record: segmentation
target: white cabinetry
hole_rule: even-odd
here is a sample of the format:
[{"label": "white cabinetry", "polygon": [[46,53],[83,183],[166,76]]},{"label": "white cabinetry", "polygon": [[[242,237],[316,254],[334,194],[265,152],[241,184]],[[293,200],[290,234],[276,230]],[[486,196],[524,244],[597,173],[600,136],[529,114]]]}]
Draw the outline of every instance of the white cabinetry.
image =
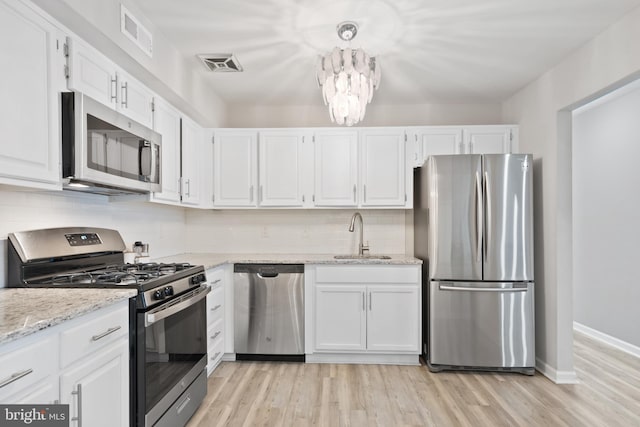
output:
[{"label": "white cabinetry", "polygon": [[206,270],[207,281],[212,290],[207,296],[207,330],[208,344],[207,349],[208,355],[207,372],[209,376],[220,362],[225,352],[228,336],[226,332],[228,315],[225,302],[226,294],[226,288],[229,287],[231,270],[229,265],[226,265]]},{"label": "white cabinetry", "polygon": [[153,128],[153,112],[154,94],[148,88],[125,72],[109,59],[87,44],[76,38],[68,38],[67,42],[69,54],[69,72],[68,85],[69,89],[81,92],[96,100],[121,112],[136,121],[150,128]]},{"label": "white cabinetry", "polygon": [[196,123],[183,115],[182,120],[182,164],[181,185],[182,203],[196,206],[200,204],[201,200],[201,190],[200,186],[203,184],[202,173],[200,165],[203,160],[204,134],[204,130]]},{"label": "white cabinetry", "polygon": [[306,352],[308,361],[417,363],[420,349],[421,327],[421,312],[420,265],[368,265],[348,266],[308,266],[306,270],[306,298],[308,322],[305,332],[307,337]]},{"label": "white cabinetry", "polygon": [[432,155],[471,154],[496,154],[517,152],[518,127],[511,125],[499,125],[491,126],[480,125],[476,126],[432,126],[411,128],[407,129],[408,140],[413,139],[415,144],[414,167],[421,167],[428,157]]},{"label": "white cabinetry", "polygon": [[392,128],[380,128],[361,131],[361,175],[362,179],[361,206],[366,207],[405,207],[409,199],[407,192],[413,193],[411,189],[407,189],[407,183],[411,183],[411,178],[405,148],[405,134],[402,129]]},{"label": "white cabinetry", "polygon": [[161,154],[161,179],[162,191],[158,193],[153,193],[151,200],[161,202],[168,202],[172,204],[179,204],[181,199],[180,189],[181,167],[181,117],[180,113],[164,100],[160,98],[155,102],[155,113],[154,130],[162,136]]},{"label": "white cabinetry", "polygon": [[213,157],[213,207],[255,207],[257,203],[256,191],[257,183],[257,131],[244,130],[235,130],[227,131],[222,130],[214,132]]},{"label": "white cabinetry", "polygon": [[271,130],[259,132],[259,148],[258,152],[259,162],[259,192],[258,199],[260,207],[302,207],[306,199],[304,192],[305,176],[305,141],[310,141],[309,136],[297,130]]},{"label": "white cabinetry", "polygon": [[58,402],[69,405],[70,419],[80,425],[112,427],[124,427],[129,425],[129,302],[125,300],[111,306],[69,321],[0,347],[0,401],[7,403],[21,403],[42,404]]},{"label": "white cabinetry", "polygon": [[512,145],[515,129],[510,126],[473,126],[471,127],[465,127],[463,131],[463,136],[465,148],[465,153],[474,154],[495,154],[510,153],[514,151]]},{"label": "white cabinetry", "polygon": [[59,104],[58,93],[64,80],[62,76],[63,58],[62,45],[63,37],[58,30],[27,3],[14,0],[0,0],[0,68],[2,72],[2,91],[3,101],[0,107],[0,131],[2,138],[0,145],[0,184],[4,184],[53,189],[61,189],[59,125]]},{"label": "white cabinetry", "polygon": [[358,131],[337,130],[324,130],[315,132],[314,141],[314,163],[315,167],[314,178],[314,205],[320,207],[355,207],[358,203],[357,197],[358,169]]}]

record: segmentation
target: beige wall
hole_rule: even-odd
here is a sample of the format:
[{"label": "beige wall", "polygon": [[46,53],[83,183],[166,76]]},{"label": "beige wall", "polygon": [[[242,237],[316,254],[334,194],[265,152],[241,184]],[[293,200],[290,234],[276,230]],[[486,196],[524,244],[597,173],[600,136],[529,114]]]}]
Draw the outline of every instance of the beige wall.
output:
[{"label": "beige wall", "polygon": [[[400,126],[423,125],[449,125],[502,124],[502,113],[500,104],[440,104],[418,105],[376,105],[375,100],[367,108],[365,119],[357,126]],[[330,120],[327,107],[323,106],[279,106],[257,105],[228,105],[225,127],[278,127],[335,126]]]},{"label": "beige wall", "polygon": [[539,368],[558,381],[570,382],[575,380],[572,352],[572,256],[571,115],[570,110],[631,80],[640,74],[640,9],[636,9],[509,99],[504,104],[504,120],[520,125],[520,151],[534,153],[535,194],[536,306],[536,351]]}]

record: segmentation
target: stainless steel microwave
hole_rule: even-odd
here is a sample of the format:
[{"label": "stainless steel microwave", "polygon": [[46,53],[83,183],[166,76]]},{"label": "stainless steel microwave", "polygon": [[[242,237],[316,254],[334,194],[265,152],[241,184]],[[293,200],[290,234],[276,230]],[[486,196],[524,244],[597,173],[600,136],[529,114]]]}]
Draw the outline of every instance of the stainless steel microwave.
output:
[{"label": "stainless steel microwave", "polygon": [[161,135],[85,95],[77,92],[61,93],[62,141],[62,176],[65,189],[110,195],[136,193],[161,192]]}]

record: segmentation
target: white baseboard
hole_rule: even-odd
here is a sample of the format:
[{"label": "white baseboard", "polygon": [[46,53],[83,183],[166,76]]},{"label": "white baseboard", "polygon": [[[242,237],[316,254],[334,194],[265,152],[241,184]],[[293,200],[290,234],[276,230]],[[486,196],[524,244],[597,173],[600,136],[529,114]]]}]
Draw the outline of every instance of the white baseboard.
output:
[{"label": "white baseboard", "polygon": [[596,340],[632,355],[640,358],[640,347],[634,345],[627,342],[606,334],[574,321],[573,326],[574,330],[584,334]]},{"label": "white baseboard", "polygon": [[419,355],[415,354],[369,354],[347,353],[315,353],[311,354],[306,354],[306,363],[324,363],[357,364],[380,364],[403,365],[420,365]]},{"label": "white baseboard", "polygon": [[557,384],[578,384],[579,382],[575,371],[559,371],[545,363],[545,362],[538,358],[536,358],[536,370],[537,370],[552,381]]}]

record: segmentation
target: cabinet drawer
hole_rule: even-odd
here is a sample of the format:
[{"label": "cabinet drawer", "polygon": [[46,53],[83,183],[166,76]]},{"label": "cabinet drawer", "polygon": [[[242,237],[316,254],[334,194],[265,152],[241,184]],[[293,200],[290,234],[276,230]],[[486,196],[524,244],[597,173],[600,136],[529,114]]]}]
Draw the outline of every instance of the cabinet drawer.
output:
[{"label": "cabinet drawer", "polygon": [[74,322],[78,325],[64,331],[60,334],[61,356],[61,367],[65,367],[72,362],[100,348],[105,345],[128,335],[128,305],[96,317],[92,314],[83,317]]},{"label": "cabinet drawer", "polygon": [[208,327],[207,332],[208,346],[207,344],[208,351],[219,341],[223,341],[224,329],[224,324],[223,319],[219,319]]},{"label": "cabinet drawer", "polygon": [[212,290],[214,290],[219,287],[222,287],[224,283],[224,279],[226,270],[223,266],[207,270],[206,273],[207,281]]},{"label": "cabinet drawer", "polygon": [[420,268],[417,266],[381,266],[372,265],[368,266],[320,266],[316,267],[316,283],[360,283],[364,284],[377,283],[410,283],[414,284],[419,283],[420,277]]},{"label": "cabinet drawer", "polygon": [[208,366],[216,365],[221,359],[224,353],[224,340],[222,334],[214,340],[209,340],[208,355]]},{"label": "cabinet drawer", "polygon": [[212,290],[207,297],[207,324],[212,325],[216,321],[222,318],[224,311],[224,289],[221,287]]},{"label": "cabinet drawer", "polygon": [[48,337],[41,338],[36,342],[22,346],[7,346],[0,348],[0,361],[0,401],[5,402],[12,401],[16,393],[56,373],[58,368],[58,336],[54,334]]}]

